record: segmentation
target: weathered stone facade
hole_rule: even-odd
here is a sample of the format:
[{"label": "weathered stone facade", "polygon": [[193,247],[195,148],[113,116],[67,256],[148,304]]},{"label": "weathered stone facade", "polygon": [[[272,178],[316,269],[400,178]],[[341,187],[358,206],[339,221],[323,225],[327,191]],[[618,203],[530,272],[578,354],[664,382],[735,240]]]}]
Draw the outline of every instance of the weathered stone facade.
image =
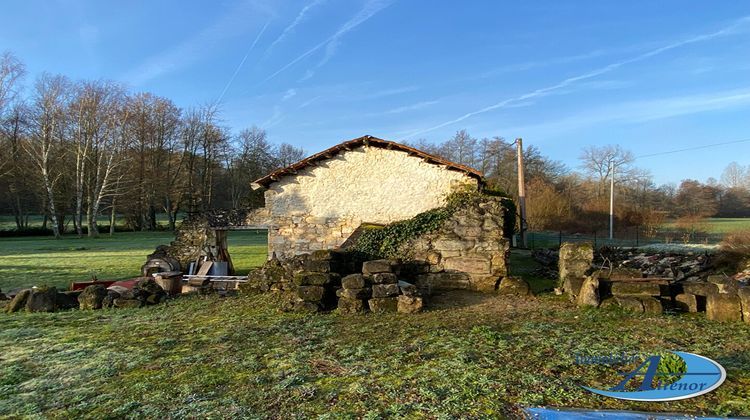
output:
[{"label": "weathered stone facade", "polygon": [[503,235],[503,208],[500,197],[488,197],[470,204],[458,210],[437,230],[409,241],[401,248],[406,259],[424,263],[416,271],[423,271],[416,275],[416,283],[421,289],[434,290],[467,289],[488,292],[497,290],[500,282],[508,274],[506,257],[509,249],[509,242]]},{"label": "weathered stone facade", "polygon": [[[456,189],[467,186],[479,187],[481,177],[473,170],[462,170],[425,157],[424,152],[410,151],[408,147],[374,138],[370,140],[344,142],[338,149],[315,161],[285,173],[266,183],[265,202],[268,231],[269,254],[282,258],[341,246],[361,224],[384,224],[413,217],[417,214],[444,205],[446,196]],[[253,219],[247,224],[256,224]]]}]

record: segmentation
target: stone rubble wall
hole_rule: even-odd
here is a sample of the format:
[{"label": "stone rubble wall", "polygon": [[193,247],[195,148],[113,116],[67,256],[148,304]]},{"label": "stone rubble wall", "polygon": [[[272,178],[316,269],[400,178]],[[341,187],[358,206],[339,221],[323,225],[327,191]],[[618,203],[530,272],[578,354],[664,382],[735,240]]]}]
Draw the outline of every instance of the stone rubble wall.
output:
[{"label": "stone rubble wall", "polygon": [[349,235],[363,223],[385,224],[410,218],[422,212],[445,205],[445,197],[457,188],[468,185],[478,188],[478,181],[464,173],[426,162],[422,159],[402,151],[364,146],[340,153],[321,163],[304,169],[294,176],[287,176],[272,184],[264,194],[269,223],[269,254],[282,258],[339,246],[345,242]]},{"label": "stone rubble wall", "polygon": [[499,288],[500,281],[508,275],[507,256],[509,249],[509,241],[503,237],[503,209],[500,198],[489,197],[483,200],[475,202],[455,212],[437,231],[423,235],[407,242],[401,249],[410,269],[414,274],[417,286],[427,291],[434,290],[467,289],[491,293]]},{"label": "stone rubble wall", "polygon": [[605,307],[618,307],[636,313],[660,314],[664,312],[705,312],[707,319],[718,321],[743,321],[750,324],[750,285],[734,276],[711,273],[707,255],[650,255],[629,253],[625,256],[610,255],[609,268],[595,265],[591,244],[563,243],[559,253],[559,275],[565,292],[571,301],[580,306]]}]

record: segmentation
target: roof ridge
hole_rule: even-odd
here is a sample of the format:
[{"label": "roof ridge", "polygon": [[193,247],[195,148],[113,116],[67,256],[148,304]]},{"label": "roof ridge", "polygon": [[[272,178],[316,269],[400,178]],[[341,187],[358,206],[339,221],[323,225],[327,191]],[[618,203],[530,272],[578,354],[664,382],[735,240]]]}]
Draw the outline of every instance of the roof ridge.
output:
[{"label": "roof ridge", "polygon": [[276,170],[265,176],[254,181],[251,185],[254,190],[263,187],[267,187],[272,183],[277,181],[283,176],[296,174],[299,170],[312,165],[317,161],[331,158],[342,151],[348,151],[361,146],[373,146],[399,150],[420,157],[428,163],[446,166],[450,170],[456,170],[481,180],[483,179],[483,174],[475,169],[465,165],[459,164],[443,158],[403,144],[369,135],[365,135],[360,137],[345,141],[308,157],[281,169]]}]

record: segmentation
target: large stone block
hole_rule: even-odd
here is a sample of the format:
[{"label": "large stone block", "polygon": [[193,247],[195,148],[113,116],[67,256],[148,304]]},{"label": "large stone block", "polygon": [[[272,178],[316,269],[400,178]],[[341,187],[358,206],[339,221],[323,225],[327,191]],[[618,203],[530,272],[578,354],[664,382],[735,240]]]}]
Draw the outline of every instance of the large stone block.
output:
[{"label": "large stone block", "polygon": [[643,301],[639,298],[635,296],[617,296],[613,299],[615,299],[618,305],[624,310],[638,313],[644,313],[644,306]]},{"label": "large stone block", "polygon": [[660,314],[664,311],[660,300],[653,297],[648,296],[639,297],[642,303],[644,308],[644,312],[650,314]]},{"label": "large stone block", "polygon": [[406,296],[418,296],[419,294],[418,288],[413,284],[403,281],[399,280],[398,285],[402,294]]},{"label": "large stone block", "polygon": [[338,301],[338,312],[345,314],[364,313],[367,309],[367,305],[365,300],[359,299],[353,299],[345,297],[341,297]]},{"label": "large stone block", "polygon": [[389,273],[394,272],[396,267],[394,262],[390,260],[384,259],[379,260],[375,260],[369,261],[364,262],[362,270],[364,274]]},{"label": "large stone block", "polygon": [[383,298],[388,297],[395,296],[399,295],[399,288],[398,284],[376,284],[372,286],[372,294],[373,298]]},{"label": "large stone block", "polygon": [[582,286],[586,278],[587,277],[569,277],[564,280],[563,285],[563,289],[564,291],[572,302],[575,302]]},{"label": "large stone block", "polygon": [[6,306],[5,310],[9,313],[17,312],[21,310],[21,309],[25,307],[28,299],[31,294],[31,289],[25,289],[18,292],[13,298]]},{"label": "large stone block", "polygon": [[452,270],[469,273],[490,273],[491,262],[489,258],[473,257],[452,257],[444,259],[443,265],[446,270]]},{"label": "large stone block", "polygon": [[599,279],[593,276],[589,276],[584,280],[576,300],[576,304],[579,306],[587,306],[598,307],[600,302],[599,291]]},{"label": "large stone block", "polygon": [[741,302],[739,296],[725,293],[717,293],[708,295],[706,305],[706,315],[708,319],[719,321],[738,321],[742,320],[742,311]]},{"label": "large stone block", "polygon": [[370,281],[374,284],[395,284],[399,281],[396,275],[392,273],[377,273],[370,276]]},{"label": "large stone block", "polygon": [[502,277],[495,275],[482,275],[472,274],[471,279],[472,289],[481,292],[485,293],[489,293],[494,292],[497,288]]},{"label": "large stone block", "polygon": [[297,296],[301,299],[308,302],[318,302],[322,300],[325,294],[325,288],[321,286],[299,286],[297,289]]},{"label": "large stone block", "polygon": [[682,293],[675,296],[675,305],[677,309],[683,312],[698,312],[698,304],[696,295],[688,293]]},{"label": "large stone block", "polygon": [[387,297],[385,298],[373,298],[368,300],[370,310],[374,313],[380,313],[397,312],[398,306],[398,297]]},{"label": "large stone block", "polygon": [[661,292],[659,284],[647,282],[625,282],[613,281],[611,287],[611,291],[612,295],[617,296],[639,295],[646,296],[659,296]]},{"label": "large stone block", "polygon": [[706,297],[714,294],[719,293],[719,289],[716,284],[702,281],[686,281],[679,283],[682,287],[684,293],[692,294],[694,295]]},{"label": "large stone block", "polygon": [[441,251],[461,251],[468,248],[466,248],[468,242],[457,239],[441,239],[434,240],[433,245],[434,249]]},{"label": "large stone block", "polygon": [[436,273],[421,274],[417,276],[417,286],[423,289],[446,290],[467,289],[471,288],[470,276],[466,273],[452,272],[442,272]]},{"label": "large stone block", "polygon": [[26,310],[29,312],[53,312],[57,310],[57,289],[54,287],[42,287],[40,288],[35,288],[31,289],[31,292],[26,303]]},{"label": "large stone block", "polygon": [[351,274],[342,278],[342,287],[346,289],[357,289],[364,288],[367,284],[366,278],[361,274]]},{"label": "large stone block", "polygon": [[531,289],[528,283],[523,279],[519,277],[504,277],[500,282],[498,290],[498,293],[502,295],[527,296],[531,295]]},{"label": "large stone block", "polygon": [[326,285],[334,283],[334,280],[339,277],[334,273],[301,272],[294,275],[294,283],[301,286],[319,286]]},{"label": "large stone block", "polygon": [[423,300],[421,297],[401,295],[402,296],[398,296],[397,309],[398,313],[417,313],[422,311],[423,307]]},{"label": "large stone block", "polygon": [[566,242],[561,245],[559,253],[559,277],[561,285],[566,278],[583,278],[593,263],[593,245],[590,243],[576,243]]},{"label": "large stone block", "polygon": [[368,288],[350,289],[345,289],[343,288],[336,291],[336,295],[342,298],[353,299],[367,299],[372,296],[372,292],[371,288],[367,287]]},{"label": "large stone block", "polygon": [[739,283],[735,280],[727,276],[723,275],[710,275],[707,279],[707,283],[711,283],[716,285],[719,293],[723,293],[736,294],[739,288]]},{"label": "large stone block", "polygon": [[743,320],[747,323],[750,323],[750,287],[743,287],[738,289],[738,296],[740,300],[741,304]]}]

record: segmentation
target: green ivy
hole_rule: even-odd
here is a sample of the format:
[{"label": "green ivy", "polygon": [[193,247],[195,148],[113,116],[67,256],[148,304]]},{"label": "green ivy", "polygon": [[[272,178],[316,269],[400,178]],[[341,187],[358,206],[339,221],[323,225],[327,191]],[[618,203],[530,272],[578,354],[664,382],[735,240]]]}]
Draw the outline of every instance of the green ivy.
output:
[{"label": "green ivy", "polygon": [[515,229],[515,206],[512,200],[503,193],[496,191],[484,192],[468,191],[459,191],[451,194],[447,197],[445,206],[421,213],[409,219],[392,223],[381,228],[370,228],[362,231],[354,246],[354,250],[364,254],[371,258],[401,258],[400,251],[401,246],[408,241],[421,235],[435,231],[458,210],[479,201],[485,201],[488,196],[495,197],[503,197],[502,203],[504,210],[504,234],[509,237]]}]

